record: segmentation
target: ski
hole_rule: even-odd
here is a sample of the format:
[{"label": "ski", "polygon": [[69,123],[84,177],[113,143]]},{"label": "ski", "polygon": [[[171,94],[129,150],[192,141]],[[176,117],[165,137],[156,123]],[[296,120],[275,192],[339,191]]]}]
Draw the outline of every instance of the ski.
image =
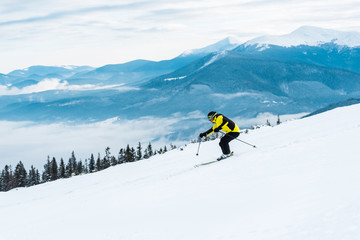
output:
[{"label": "ski", "polygon": [[215,161],[206,162],[198,164],[194,166],[196,168],[202,166],[208,165],[219,161],[217,160],[213,160]]},{"label": "ski", "polygon": [[221,161],[230,157],[233,156],[234,153],[232,151],[229,156],[225,158],[220,159],[219,157],[217,160],[215,160],[211,161],[198,164],[193,167],[197,168],[198,167],[207,165]]}]

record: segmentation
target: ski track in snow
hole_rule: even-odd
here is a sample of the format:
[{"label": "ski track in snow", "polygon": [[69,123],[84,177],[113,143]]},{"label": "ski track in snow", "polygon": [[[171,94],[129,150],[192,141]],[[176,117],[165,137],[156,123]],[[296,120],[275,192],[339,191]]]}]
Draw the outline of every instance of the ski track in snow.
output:
[{"label": "ski track in snow", "polygon": [[201,143],[199,156],[196,156],[198,144],[188,144],[183,151],[177,149],[147,160],[119,165],[100,172],[56,181],[29,188],[17,189],[4,193],[0,192],[0,239],[13,240],[56,240],[60,239],[113,240],[123,239],[130,240],[176,240],[180,239],[193,240],[243,239],[250,240],[310,240],[314,239],[339,240],[353,240],[360,239],[360,194],[358,190],[360,179],[360,150],[358,146],[360,133],[360,104],[347,107],[339,108],[313,117],[287,122],[275,127],[265,127],[240,135],[239,139],[257,145],[256,149],[235,140],[230,143],[234,156],[219,162],[194,169],[194,165],[216,159],[221,153],[218,144],[218,140]]}]

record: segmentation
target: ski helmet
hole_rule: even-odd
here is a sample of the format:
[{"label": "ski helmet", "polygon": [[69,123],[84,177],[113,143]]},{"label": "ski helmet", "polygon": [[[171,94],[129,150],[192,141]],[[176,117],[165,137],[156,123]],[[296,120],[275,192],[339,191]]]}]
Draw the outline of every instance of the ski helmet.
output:
[{"label": "ski helmet", "polygon": [[208,119],[211,120],[214,118],[217,113],[214,111],[210,111],[207,116],[208,116]]}]

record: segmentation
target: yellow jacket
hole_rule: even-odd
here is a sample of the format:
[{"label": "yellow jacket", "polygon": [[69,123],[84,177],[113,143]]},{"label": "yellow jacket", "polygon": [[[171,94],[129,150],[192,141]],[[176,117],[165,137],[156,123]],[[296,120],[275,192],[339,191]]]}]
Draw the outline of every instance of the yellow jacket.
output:
[{"label": "yellow jacket", "polygon": [[213,120],[214,126],[207,131],[205,132],[207,136],[208,135],[212,134],[213,132],[217,132],[221,130],[227,133],[232,132],[240,132],[240,130],[239,128],[233,121],[221,114],[216,114],[216,115]]}]

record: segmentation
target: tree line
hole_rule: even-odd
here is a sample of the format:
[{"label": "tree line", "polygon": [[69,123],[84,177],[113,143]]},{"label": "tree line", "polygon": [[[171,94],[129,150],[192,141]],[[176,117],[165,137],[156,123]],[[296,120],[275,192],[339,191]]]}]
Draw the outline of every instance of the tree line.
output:
[{"label": "tree line", "polygon": [[[167,147],[161,148],[158,150],[154,150],[150,142],[144,150],[140,143],[138,145],[135,149],[128,144],[125,148],[121,148],[117,157],[111,155],[109,146],[105,150],[105,154],[102,158],[99,153],[95,159],[93,154],[83,162],[84,161],[76,159],[74,151],[72,153],[66,164],[62,157],[58,163],[55,157],[48,157],[43,169],[42,173],[32,165],[28,171],[25,168],[21,160],[16,166],[13,170],[11,165],[5,165],[4,169],[1,171],[0,180],[0,191],[8,191],[15,188],[22,187],[28,187],[63,178],[69,178],[76,175],[87,174],[103,170],[112,166],[129,162],[133,162],[149,158],[157,154],[162,154],[168,151]],[[176,146],[171,144],[170,146],[171,150],[176,148]]]}]

